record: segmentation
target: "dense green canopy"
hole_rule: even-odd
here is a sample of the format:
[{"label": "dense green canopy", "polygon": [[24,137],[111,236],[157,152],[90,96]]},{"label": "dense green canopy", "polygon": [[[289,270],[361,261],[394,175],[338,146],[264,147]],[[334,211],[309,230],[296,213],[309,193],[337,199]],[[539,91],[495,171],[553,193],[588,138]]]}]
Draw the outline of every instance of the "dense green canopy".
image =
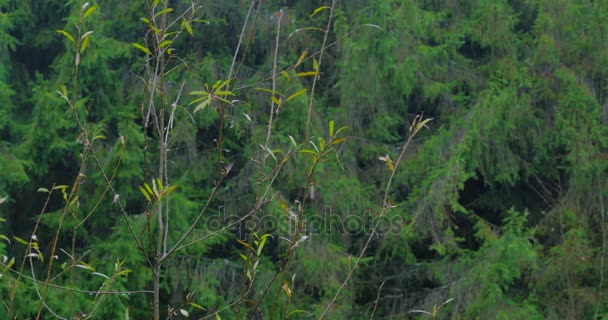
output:
[{"label": "dense green canopy", "polygon": [[0,0],[0,217],[1,293],[6,319],[45,318],[152,319],[158,297],[161,317],[282,318],[373,319],[436,318],[465,319],[608,319],[607,261],[608,221],[608,1],[572,0],[346,0],[342,1],[240,0],[236,1]]}]

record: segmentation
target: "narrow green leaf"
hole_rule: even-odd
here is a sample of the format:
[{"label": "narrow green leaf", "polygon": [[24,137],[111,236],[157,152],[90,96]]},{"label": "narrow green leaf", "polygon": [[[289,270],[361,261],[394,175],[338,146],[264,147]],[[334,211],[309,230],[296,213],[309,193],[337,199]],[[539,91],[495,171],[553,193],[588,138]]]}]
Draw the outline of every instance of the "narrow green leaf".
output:
[{"label": "narrow green leaf", "polygon": [[63,30],[57,30],[57,33],[62,34],[64,36],[75,45],[77,45],[74,39],[70,34]]},{"label": "narrow green leaf", "polygon": [[311,13],[311,17],[313,17],[317,14],[325,10],[330,9],[330,7],[328,6],[322,6],[314,10],[312,14]]},{"label": "narrow green leaf", "polygon": [[252,246],[245,242],[241,240],[237,239],[237,242],[244,246],[252,251],[255,251]]},{"label": "narrow green leaf", "polygon": [[96,10],[98,9],[98,6],[96,5],[92,7],[87,10],[86,11],[83,15],[83,19],[85,19],[89,16]]},{"label": "narrow green leaf", "polygon": [[264,88],[257,87],[259,88],[254,88],[257,90],[266,92],[276,95],[282,95],[276,91],[270,89]]},{"label": "narrow green leaf", "polygon": [[416,129],[416,131],[418,131],[424,127],[428,127],[427,128],[429,127],[425,125],[430,121],[434,119],[432,118],[428,118],[424,120],[417,124]]},{"label": "narrow green leaf", "polygon": [[214,92],[216,95],[223,96],[234,96],[234,95],[231,91],[221,90],[217,90]]},{"label": "narrow green leaf", "polygon": [[302,89],[291,95],[285,100],[285,103],[289,102],[289,101],[294,99],[303,94],[307,92],[307,91],[306,87],[305,89]]},{"label": "narrow green leaf", "polygon": [[193,306],[195,308],[202,310],[207,310],[198,304],[191,302],[189,302],[189,305]]},{"label": "narrow green leaf", "polygon": [[80,49],[80,53],[83,53],[86,49],[88,45],[89,41],[89,39],[91,38],[87,37],[82,41]]},{"label": "narrow green leaf", "polygon": [[6,269],[9,269],[13,267],[15,263],[15,259],[13,256],[8,263],[7,262]]},{"label": "narrow green leaf", "polygon": [[308,153],[316,156],[318,153],[312,150],[306,149],[302,149],[304,150],[300,150],[297,152],[304,153]]},{"label": "narrow green leaf", "polygon": [[80,261],[80,263],[75,265],[77,267],[89,270],[93,272],[95,272],[95,268],[92,266],[84,262]]},{"label": "narrow green leaf", "polygon": [[159,194],[156,182],[155,180],[152,180],[152,186],[153,194],[157,199],[159,198]]},{"label": "narrow green leaf", "polygon": [[90,274],[95,275],[102,277],[106,279],[110,279],[111,278],[106,275],[98,272],[93,272]]},{"label": "narrow green leaf", "polygon": [[144,188],[140,186],[139,188],[141,192],[145,197],[150,204],[151,200],[151,199],[148,193]]},{"label": "narrow green leaf", "polygon": [[207,99],[205,100],[196,106],[193,112],[195,113],[199,111],[203,110],[209,105],[210,101],[210,99]]},{"label": "narrow green leaf", "polygon": [[325,146],[326,144],[324,139],[322,138],[318,138],[319,143],[320,153],[321,153],[325,150]]},{"label": "narrow green leaf", "polygon": [[185,19],[183,19],[182,22],[182,27],[185,27],[186,30],[190,36],[193,36],[193,31],[191,26],[189,22]]},{"label": "narrow green leaf", "polygon": [[151,197],[154,193],[152,189],[149,185],[150,184],[145,183],[144,186],[146,189],[146,190]]},{"label": "narrow green leaf", "polygon": [[4,235],[0,235],[0,239],[2,239],[8,242],[9,243],[10,243],[10,239]]},{"label": "narrow green leaf", "polygon": [[169,13],[175,11],[171,8],[167,8],[163,10],[162,10],[155,14],[155,17],[157,17],[161,15]]},{"label": "narrow green leaf", "polygon": [[49,192],[51,191],[46,188],[40,188],[36,191],[39,192],[51,193]]},{"label": "narrow green leaf", "polygon": [[140,44],[136,43],[132,43],[132,45],[145,53],[149,55],[152,55],[151,51],[145,47]]},{"label": "narrow green leaf", "polygon": [[188,93],[191,95],[208,95],[208,92],[206,91],[192,91]]},{"label": "narrow green leaf", "polygon": [[332,119],[329,123],[329,135],[331,138],[334,134],[334,122]]},{"label": "narrow green leaf", "polygon": [[127,275],[127,274],[132,272],[132,270],[128,269],[124,269],[126,270],[121,270],[121,271],[117,273],[117,276]]},{"label": "narrow green leaf", "polygon": [[290,135],[289,134],[289,138],[295,148],[297,148],[297,144],[294,138]]},{"label": "narrow green leaf", "polygon": [[271,99],[275,104],[280,105],[281,105],[281,102],[274,96],[272,96]]},{"label": "narrow green leaf", "polygon": [[319,66],[318,62],[314,57],[313,60],[313,68],[317,73],[319,70]]},{"label": "narrow green leaf", "polygon": [[296,66],[300,65],[303,60],[304,60],[307,55],[308,51],[306,50],[304,50],[301,54],[297,61],[295,65]]},{"label": "narrow green leaf", "polygon": [[341,138],[337,139],[333,141],[332,140],[332,145],[337,145],[341,143],[342,143],[348,139],[345,138]]},{"label": "narrow green leaf", "polygon": [[319,74],[317,71],[308,71],[306,72],[301,72],[296,74],[296,76],[300,77],[311,76],[315,76]]},{"label": "narrow green leaf", "polygon": [[29,245],[29,242],[24,240],[24,239],[21,238],[16,236],[13,236],[14,239],[18,242],[25,245]]},{"label": "narrow green leaf", "polygon": [[338,130],[336,133],[336,135],[337,135],[344,130],[351,128],[348,126],[344,126],[339,129]]},{"label": "narrow green leaf", "polygon": [[220,83],[220,80],[218,80],[214,86],[215,91],[221,90],[223,88],[228,84],[230,83],[230,81],[229,79]]},{"label": "narrow green leaf", "polygon": [[163,48],[171,44],[173,42],[170,40],[166,40],[162,41],[159,45],[160,48]]}]

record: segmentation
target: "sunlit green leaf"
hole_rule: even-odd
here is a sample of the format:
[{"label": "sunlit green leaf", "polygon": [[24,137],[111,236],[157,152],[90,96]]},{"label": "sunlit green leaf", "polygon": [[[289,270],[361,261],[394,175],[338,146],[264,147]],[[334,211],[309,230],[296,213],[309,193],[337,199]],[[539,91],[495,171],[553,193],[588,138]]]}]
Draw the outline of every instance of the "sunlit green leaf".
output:
[{"label": "sunlit green leaf", "polygon": [[71,42],[75,45],[77,45],[74,39],[70,34],[63,30],[57,30],[57,33],[62,34],[64,36]]},{"label": "sunlit green leaf", "polygon": [[313,17],[317,14],[325,10],[330,9],[330,7],[328,6],[323,6],[316,8],[311,15],[311,17]]},{"label": "sunlit green leaf", "polygon": [[155,14],[155,17],[157,17],[161,15],[169,13],[174,11],[175,10],[171,8],[167,8],[163,10],[162,10]]},{"label": "sunlit green leaf", "polygon": [[145,47],[137,43],[132,43],[132,45],[145,53],[149,55],[152,55],[151,51]]},{"label": "sunlit green leaf", "polygon": [[86,11],[83,15],[83,19],[85,19],[89,16],[96,10],[98,9],[98,6],[96,5],[86,10]]}]

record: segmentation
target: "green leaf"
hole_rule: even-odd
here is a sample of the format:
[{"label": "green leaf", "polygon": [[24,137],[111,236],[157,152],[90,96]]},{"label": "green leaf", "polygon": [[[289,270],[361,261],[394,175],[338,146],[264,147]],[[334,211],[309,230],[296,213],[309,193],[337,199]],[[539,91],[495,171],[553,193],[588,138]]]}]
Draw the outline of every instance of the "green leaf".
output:
[{"label": "green leaf", "polygon": [[193,112],[195,113],[199,111],[203,110],[209,105],[210,101],[210,99],[207,99],[205,100],[196,106]]},{"label": "green leaf", "polygon": [[36,191],[39,192],[51,193],[49,192],[51,191],[46,188],[40,188]]},{"label": "green leaf", "polygon": [[338,130],[336,133],[336,135],[337,135],[344,130],[351,128],[348,126],[344,126],[339,129]]},{"label": "green leaf", "polygon": [[311,76],[315,76],[319,74],[317,71],[308,71],[306,72],[301,72],[296,74],[296,76],[300,77]]},{"label": "green leaf", "polygon": [[102,277],[106,279],[110,279],[111,278],[106,275],[98,272],[93,272],[90,274],[95,275]]},{"label": "green leaf", "polygon": [[13,236],[14,239],[18,242],[25,245],[29,245],[29,242],[24,240],[24,239],[21,238],[16,236]]},{"label": "green leaf", "polygon": [[348,139],[345,138],[341,138],[337,139],[333,141],[332,140],[332,145],[337,145],[341,143],[342,143]]},{"label": "green leaf", "polygon": [[127,274],[132,272],[132,270],[128,269],[124,269],[126,270],[122,270],[116,274],[118,276],[127,275]]},{"label": "green leaf", "polygon": [[195,308],[202,310],[207,310],[205,309],[201,306],[198,304],[191,302],[187,303]]},{"label": "green leaf", "polygon": [[160,48],[163,48],[171,44],[173,42],[170,40],[166,40],[162,41],[159,45]]},{"label": "green leaf", "polygon": [[271,99],[275,104],[280,105],[281,105],[281,103],[275,96],[271,96]]},{"label": "green leaf", "polygon": [[303,153],[307,153],[317,156],[318,154],[318,153],[312,150],[306,149],[302,149],[304,150],[300,150],[297,152]]},{"label": "green leaf", "polygon": [[304,88],[306,89],[302,89],[291,95],[285,100],[285,103],[289,102],[289,101],[294,99],[303,94],[307,92],[308,89]]},{"label": "green leaf", "polygon": [[314,10],[312,14],[311,13],[311,17],[313,17],[317,14],[325,10],[330,9],[330,7],[328,6],[322,6]]},{"label": "green leaf", "polygon": [[204,96],[208,95],[208,92],[207,91],[192,91],[188,93],[191,95],[206,95]]},{"label": "green leaf", "polygon": [[304,60],[307,55],[308,51],[306,50],[304,50],[301,54],[297,61],[295,65],[296,66],[300,65],[303,60]]},{"label": "green leaf", "polygon": [[289,138],[295,148],[297,148],[297,144],[294,138],[290,135],[289,134]]},{"label": "green leaf", "polygon": [[152,55],[151,51],[145,47],[138,43],[132,43],[132,45],[142,51],[148,55]]},{"label": "green leaf", "polygon": [[182,27],[185,27],[186,30],[190,36],[193,36],[193,31],[191,26],[189,22],[185,19],[183,19],[182,22]]},{"label": "green leaf", "polygon": [[86,11],[83,15],[83,19],[85,19],[89,16],[96,10],[98,9],[98,6],[96,5],[94,6],[93,6],[87,10]]},{"label": "green leaf", "polygon": [[244,255],[241,253],[239,253],[240,257],[246,262],[250,264],[250,262],[248,258]]},{"label": "green leaf", "polygon": [[70,34],[63,30],[57,30],[57,33],[62,34],[64,36],[75,45],[77,45],[74,39]]},{"label": "green leaf", "polygon": [[329,123],[329,135],[331,138],[334,134],[334,122],[332,119]]},{"label": "green leaf", "polygon": [[155,14],[155,17],[157,17],[161,15],[169,13],[175,11],[171,8],[167,8],[163,10],[162,10]]},{"label": "green leaf", "polygon": [[91,38],[87,37],[82,41],[80,49],[80,53],[83,53],[86,49],[88,45],[89,41],[89,39]]},{"label": "green leaf", "polygon": [[257,90],[267,92],[272,94],[281,95],[281,94],[276,91],[270,89],[264,88],[257,87],[259,88],[254,88]]},{"label": "green leaf", "polygon": [[141,193],[143,194],[149,203],[151,203],[151,199],[148,193],[144,188],[140,186],[139,188]]},{"label": "green leaf", "polygon": [[314,57],[313,60],[313,68],[317,73],[319,70],[319,66],[318,62]]},{"label": "green leaf", "polygon": [[80,263],[75,265],[75,266],[80,268],[89,270],[93,272],[95,272],[95,268],[92,266],[86,263],[81,261]]},{"label": "green leaf", "polygon": [[6,269],[9,269],[13,267],[15,263],[15,259],[13,256],[8,263],[7,262]]},{"label": "green leaf", "polygon": [[247,243],[238,239],[237,238],[237,242],[249,249],[249,250],[254,251],[255,251],[253,247]]},{"label": "green leaf", "polygon": [[230,79],[229,79],[222,82],[219,80],[214,84],[213,88],[217,93],[217,91],[222,89],[223,88],[229,83],[230,83]]},{"label": "green leaf", "polygon": [[270,238],[270,234],[265,234],[261,239],[258,246],[256,254],[259,256],[260,256],[262,249],[263,249],[268,238],[269,236]]},{"label": "green leaf", "polygon": [[9,243],[10,243],[10,239],[4,235],[1,235],[0,233],[0,239],[7,241]]},{"label": "green leaf", "polygon": [[223,90],[217,91],[217,89],[214,93],[217,95],[222,96],[233,96],[234,94],[230,91]]}]

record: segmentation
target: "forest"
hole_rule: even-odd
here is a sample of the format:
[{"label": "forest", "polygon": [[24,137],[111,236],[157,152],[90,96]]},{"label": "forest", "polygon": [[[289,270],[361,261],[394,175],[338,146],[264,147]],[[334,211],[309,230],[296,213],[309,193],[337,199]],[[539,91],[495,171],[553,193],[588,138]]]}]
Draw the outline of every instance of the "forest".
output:
[{"label": "forest", "polygon": [[0,0],[0,319],[608,319],[608,0],[589,0]]}]

